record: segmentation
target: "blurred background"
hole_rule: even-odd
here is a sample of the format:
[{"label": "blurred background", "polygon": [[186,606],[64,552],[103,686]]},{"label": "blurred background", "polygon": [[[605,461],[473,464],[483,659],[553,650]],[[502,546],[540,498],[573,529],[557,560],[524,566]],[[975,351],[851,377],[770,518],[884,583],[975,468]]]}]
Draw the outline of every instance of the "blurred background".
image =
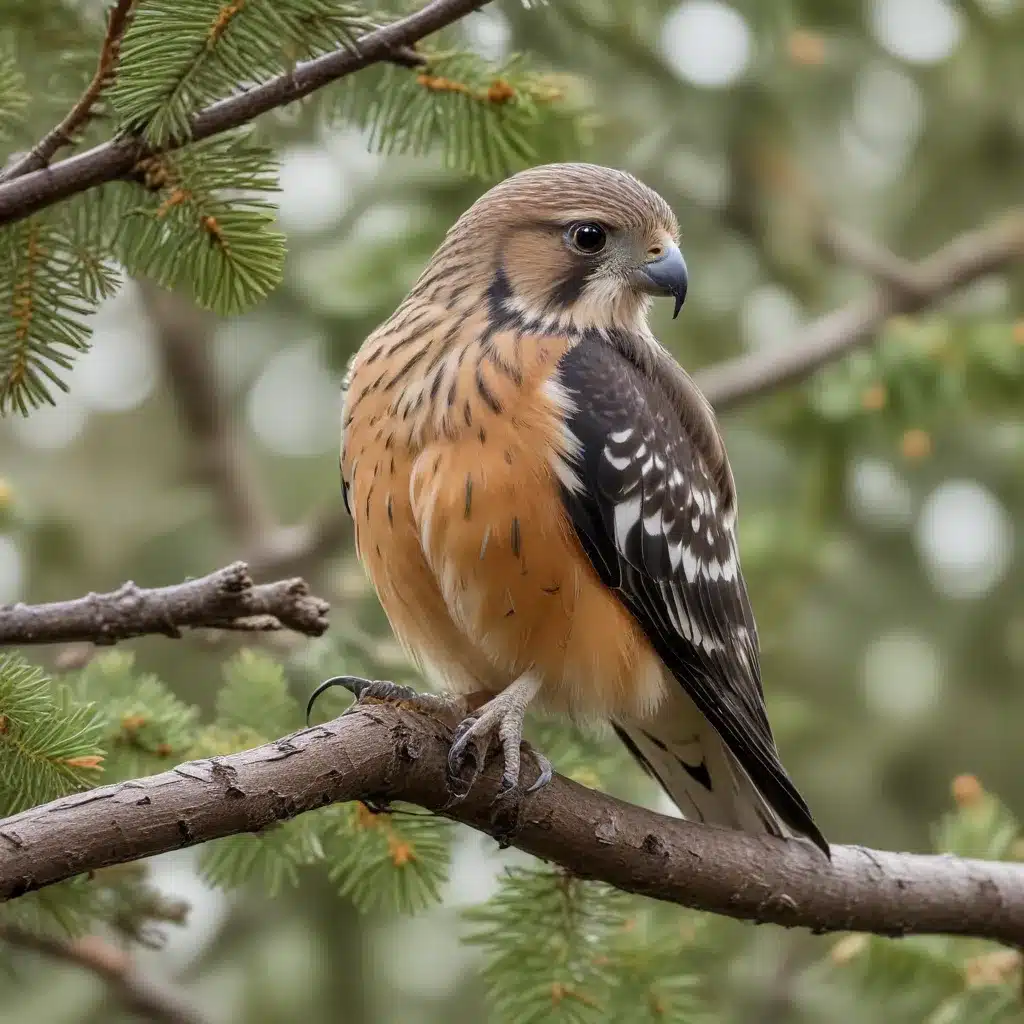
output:
[{"label": "blurred background", "polygon": [[[996,271],[919,315],[888,320],[873,345],[803,383],[731,409],[722,419],[740,493],[742,558],[761,632],[765,688],[783,759],[831,842],[927,851],[956,775],[970,772],[1020,814],[1024,807],[1024,574],[1020,554],[1024,501],[1024,325],[1020,268]],[[875,286],[861,259],[826,240],[838,225],[915,261],[1024,202],[1024,5],[1018,0],[733,0],[563,0],[545,6],[502,0],[460,23],[465,44],[491,59],[522,51],[554,73],[580,116],[560,155],[623,167],[663,193],[678,213],[692,287],[679,320],[663,305],[653,313],[658,336],[691,372],[743,353],[785,351],[815,319]],[[279,222],[289,244],[284,284],[265,303],[238,319],[218,319],[147,283],[131,282],[96,317],[93,349],[77,363],[54,407],[0,421],[0,602],[64,599],[131,580],[158,586],[246,557],[263,579],[300,573],[333,605],[328,638],[267,640],[302,700],[319,678],[344,670],[410,676],[360,573],[341,506],[337,467],[340,380],[348,357],[400,300],[453,219],[487,187],[430,159],[372,155],[357,128],[320,125],[301,111],[279,116],[267,133],[280,153]],[[147,968],[175,979],[219,1021],[459,1024],[487,1020],[477,951],[460,944],[460,909],[489,897],[504,866],[525,859],[460,829],[443,904],[415,917],[357,910],[315,871],[271,897],[259,884],[226,893],[203,883],[191,852],[156,859],[152,880],[192,908],[161,949],[139,954]],[[821,974],[826,939],[714,921],[716,950],[703,971],[715,1021],[890,1020]],[[74,970],[47,966],[47,985],[1,987],[0,1021],[95,1022],[115,1019],[102,984]],[[186,701],[211,709],[221,664],[237,642],[193,638],[133,642],[138,665],[157,673]],[[48,3],[35,46],[56,63],[82,5]],[[628,770],[634,799],[657,802],[638,771]],[[0,0],[0,22],[26,15],[27,6]],[[49,651],[35,660],[52,666],[81,652]]]}]

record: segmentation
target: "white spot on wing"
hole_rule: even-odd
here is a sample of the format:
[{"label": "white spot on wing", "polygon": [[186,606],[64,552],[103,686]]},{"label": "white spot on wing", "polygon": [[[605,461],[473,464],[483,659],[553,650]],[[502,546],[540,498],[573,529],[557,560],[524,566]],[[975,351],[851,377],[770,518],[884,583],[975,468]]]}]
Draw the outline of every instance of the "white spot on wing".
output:
[{"label": "white spot on wing", "polygon": [[614,528],[616,543],[620,551],[625,551],[626,540],[631,529],[635,527],[640,518],[641,508],[641,500],[639,496],[629,501],[617,504],[614,511]]},{"label": "white spot on wing", "polygon": [[722,578],[727,581],[734,579],[737,573],[737,564],[735,554],[731,553],[729,557],[721,565]]},{"label": "white spot on wing", "polygon": [[632,460],[630,456],[618,457],[611,454],[611,450],[606,447],[604,451],[604,456],[608,463],[616,470],[625,470],[631,464]]},{"label": "white spot on wing", "polygon": [[627,428],[625,430],[614,432],[609,435],[609,439],[616,444],[624,443],[632,437],[633,433],[633,428]]},{"label": "white spot on wing", "polygon": [[700,560],[696,556],[688,547],[682,546],[682,562],[684,573],[688,582],[692,583],[696,580],[701,568]]},{"label": "white spot on wing", "polygon": [[671,543],[669,546],[669,551],[670,563],[673,571],[678,569],[682,559],[683,547],[680,543]]}]

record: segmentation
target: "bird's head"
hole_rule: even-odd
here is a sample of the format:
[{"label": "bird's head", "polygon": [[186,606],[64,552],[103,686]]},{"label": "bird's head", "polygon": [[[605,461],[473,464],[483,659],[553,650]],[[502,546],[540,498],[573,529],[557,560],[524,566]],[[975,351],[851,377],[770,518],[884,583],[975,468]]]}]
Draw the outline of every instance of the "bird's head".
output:
[{"label": "bird's head", "polygon": [[438,255],[471,273],[507,311],[532,324],[572,325],[578,328],[633,328],[645,319],[651,295],[674,297],[676,316],[687,293],[687,268],[678,246],[678,224],[670,207],[660,195],[625,172],[591,164],[551,164],[523,171],[498,184],[478,200],[454,225]]}]

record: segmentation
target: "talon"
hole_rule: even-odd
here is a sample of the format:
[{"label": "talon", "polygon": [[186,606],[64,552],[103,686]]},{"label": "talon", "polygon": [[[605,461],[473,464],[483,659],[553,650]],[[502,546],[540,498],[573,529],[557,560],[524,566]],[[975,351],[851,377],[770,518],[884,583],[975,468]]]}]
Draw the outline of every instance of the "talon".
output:
[{"label": "talon", "polygon": [[[371,680],[355,676],[342,675],[330,678],[322,683],[314,690],[307,703],[306,722],[308,726],[314,702],[324,691],[334,686],[345,688],[355,696],[357,704],[365,698],[373,698],[384,701],[410,703],[415,705],[426,713],[440,710],[446,707],[446,701],[444,697],[432,694],[420,694],[412,687],[385,680]],[[352,704],[345,714],[356,705]]]},{"label": "talon", "polygon": [[370,680],[360,677],[343,675],[330,678],[319,685],[313,692],[308,701],[306,711],[306,725],[310,724],[311,711],[316,700],[325,691],[335,686],[343,687],[353,694],[358,701],[366,688],[372,684]]},{"label": "talon", "polygon": [[498,792],[494,800],[500,799],[518,788],[518,774],[513,775],[507,768],[503,773]]},{"label": "talon", "polygon": [[449,769],[461,775],[460,764],[471,752],[470,746],[473,736],[472,730],[477,720],[473,718],[469,718],[462,721],[455,731],[453,741],[448,754],[448,761]]},{"label": "talon", "polygon": [[[479,773],[480,765],[476,752],[472,745],[474,727],[478,720],[474,716],[465,719],[457,726],[447,759],[447,779],[448,789],[454,798],[460,799],[466,796]],[[463,778],[467,767],[467,763],[471,764],[471,774],[468,780]]]},{"label": "talon", "polygon": [[531,795],[550,783],[553,777],[553,767],[549,759],[544,755],[532,747],[527,746],[527,749],[533,758],[539,770],[539,774],[537,778],[525,791],[525,795]]}]

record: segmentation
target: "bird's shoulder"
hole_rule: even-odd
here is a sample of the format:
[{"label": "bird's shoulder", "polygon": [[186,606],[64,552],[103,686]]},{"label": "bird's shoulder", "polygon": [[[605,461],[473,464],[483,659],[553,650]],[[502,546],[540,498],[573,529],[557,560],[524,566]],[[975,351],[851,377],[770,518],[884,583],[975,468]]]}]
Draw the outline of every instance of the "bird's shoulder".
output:
[{"label": "bird's shoulder", "polygon": [[701,501],[717,512],[730,528],[735,520],[736,496],[732,473],[722,436],[712,409],[686,371],[649,335],[612,332],[584,338],[567,352],[559,365],[560,381],[574,399],[577,413],[572,422],[585,449],[595,461],[594,470],[609,486],[630,489],[630,466],[638,484],[641,470],[647,473],[648,483],[664,490],[666,497],[682,498],[681,489],[699,489]]}]

